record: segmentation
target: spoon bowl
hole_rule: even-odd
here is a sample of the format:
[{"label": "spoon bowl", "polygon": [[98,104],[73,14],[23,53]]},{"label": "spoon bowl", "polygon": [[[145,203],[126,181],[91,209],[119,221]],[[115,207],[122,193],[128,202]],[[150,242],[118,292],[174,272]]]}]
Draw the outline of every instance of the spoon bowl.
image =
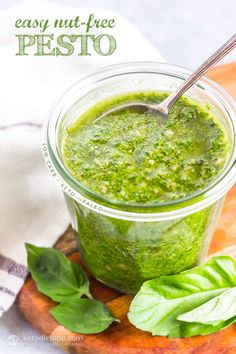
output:
[{"label": "spoon bowl", "polygon": [[[125,110],[130,108],[131,109],[139,112],[148,114],[150,113],[156,118],[167,119],[168,117],[168,113],[167,111],[162,109],[162,105],[160,104],[156,105],[154,104],[149,104],[145,102],[130,102],[120,105],[116,106],[104,112],[99,118],[100,119],[111,114]],[[158,107],[160,105],[160,110]]]}]

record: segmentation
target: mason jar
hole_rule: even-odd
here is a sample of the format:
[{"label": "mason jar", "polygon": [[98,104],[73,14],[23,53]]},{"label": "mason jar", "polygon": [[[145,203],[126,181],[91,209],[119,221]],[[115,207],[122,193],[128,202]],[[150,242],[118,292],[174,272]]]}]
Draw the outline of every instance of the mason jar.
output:
[{"label": "mason jar", "polygon": [[98,103],[119,94],[150,91],[171,92],[177,88],[191,72],[180,67],[167,64],[151,62],[134,62],[117,65],[104,68],[78,82],[61,97],[54,107],[46,129],[46,136],[43,146],[44,157],[49,170],[54,178],[60,185],[63,190],[81,255],[86,266],[96,279],[124,293],[136,293],[144,281],[166,275],[175,274],[195,266],[202,262],[207,254],[209,243],[217,221],[225,195],[235,182],[236,176],[236,159],[235,138],[236,112],[233,100],[220,86],[205,78],[199,81],[184,95],[194,100],[200,105],[210,107],[211,113],[219,122],[224,130],[230,146],[230,150],[225,167],[219,175],[208,185],[204,189],[188,195],[184,198],[162,203],[144,204],[125,203],[112,200],[105,196],[97,194],[74,178],[64,165],[60,150],[60,140],[64,130],[87,111]]}]

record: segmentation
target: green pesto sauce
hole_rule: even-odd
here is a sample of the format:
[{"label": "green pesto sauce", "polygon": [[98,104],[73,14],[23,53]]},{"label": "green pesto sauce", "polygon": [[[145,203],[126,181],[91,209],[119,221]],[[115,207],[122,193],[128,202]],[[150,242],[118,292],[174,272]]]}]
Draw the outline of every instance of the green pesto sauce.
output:
[{"label": "green pesto sauce", "polygon": [[130,203],[147,203],[164,202],[185,197],[207,186],[219,173],[225,165],[228,148],[223,130],[209,112],[185,97],[180,98],[170,112],[168,119],[158,119],[153,112],[144,112],[136,108],[119,110],[100,119],[101,109],[105,109],[129,98],[135,101],[159,102],[167,95],[158,93],[135,93],[130,96],[125,96],[111,99],[105,104],[98,105],[87,113],[83,119],[75,123],[66,130],[62,138],[62,155],[64,163],[74,178],[93,191],[112,200]]},{"label": "green pesto sauce", "polygon": [[[187,196],[205,187],[212,182],[225,166],[229,148],[224,132],[207,108],[203,109],[197,104],[182,96],[174,106],[167,119],[158,120],[150,113],[145,114],[141,111],[128,109],[111,114],[102,119],[98,118],[104,111],[121,102],[134,101],[160,102],[167,94],[148,92],[150,93],[134,93],[117,97],[101,103],[88,111],[63,132],[60,143],[63,162],[74,178],[91,190],[109,199],[126,203],[148,204],[166,202]],[[79,247],[85,262],[94,276],[103,282],[121,291],[131,293],[136,293],[145,280],[165,275],[178,273],[186,269],[196,266],[206,251],[213,222],[218,208],[216,204],[190,215],[173,220],[154,222],[136,222],[117,219],[102,215],[89,209],[66,196],[67,201],[78,236]]]}]

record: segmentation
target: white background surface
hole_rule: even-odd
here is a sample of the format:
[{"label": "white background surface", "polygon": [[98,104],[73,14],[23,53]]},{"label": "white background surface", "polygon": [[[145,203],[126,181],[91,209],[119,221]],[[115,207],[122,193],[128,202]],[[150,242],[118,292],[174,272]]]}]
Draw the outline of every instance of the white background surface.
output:
[{"label": "white background surface", "polygon": [[[82,6],[107,8],[115,11],[126,17],[137,26],[156,48],[160,50],[167,62],[169,62],[190,68],[194,68],[224,41],[235,32],[236,0],[134,0],[50,0],[53,2]],[[17,353],[39,353],[58,354],[62,352],[45,342],[31,340],[27,341],[22,340],[23,335],[32,335],[37,336],[38,334],[22,316],[15,306],[2,318],[0,325],[0,345],[3,350],[4,354]],[[20,1],[12,0],[0,0],[0,9],[12,6]],[[226,61],[236,60],[236,51],[228,57]],[[11,328],[12,335],[16,334],[18,337],[9,337],[9,328]]]},{"label": "white background surface", "polygon": [[[199,64],[231,35],[236,32],[236,0],[50,0],[51,2],[96,8],[105,8],[113,10],[124,16],[136,25],[151,42],[163,55],[167,62],[180,65],[190,69],[194,68]],[[21,0],[0,0],[0,8],[8,7],[15,3],[19,3]],[[236,60],[236,49],[234,53],[230,54],[224,61],[229,61]]]}]

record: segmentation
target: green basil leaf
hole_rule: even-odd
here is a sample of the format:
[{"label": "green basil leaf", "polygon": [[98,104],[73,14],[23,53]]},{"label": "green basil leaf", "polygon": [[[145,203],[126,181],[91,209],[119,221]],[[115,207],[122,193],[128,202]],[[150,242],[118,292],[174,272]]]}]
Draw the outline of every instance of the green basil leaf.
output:
[{"label": "green basil leaf", "polygon": [[193,310],[178,316],[177,319],[181,321],[188,322],[195,322],[203,324],[213,325],[217,325],[219,322],[226,321],[236,316],[236,287],[235,287],[228,290]]},{"label": "green basil leaf", "polygon": [[149,280],[144,283],[140,290],[132,301],[128,315],[130,322],[138,328],[150,332],[154,335],[158,335],[174,337],[180,337],[180,330],[181,322],[176,319],[179,315],[192,310],[222,293],[232,287],[236,286],[236,264],[230,257],[224,256],[220,256],[212,259],[207,263],[176,275],[170,276],[165,276],[158,279]]},{"label": "green basil leaf", "polygon": [[48,296],[53,300],[57,302],[65,302],[77,299],[84,295],[91,297],[89,290],[89,282],[85,273],[79,265],[70,261],[66,256],[52,248],[37,247],[31,244],[26,244],[26,248],[28,256],[28,267],[39,291]]},{"label": "green basil leaf", "polygon": [[236,316],[226,321],[219,321],[218,324],[214,325],[197,323],[190,323],[184,322],[186,323],[181,324],[181,337],[185,337],[185,338],[194,336],[199,335],[206,335],[214,333],[218,331],[227,327],[236,322]]},{"label": "green basil leaf", "polygon": [[53,308],[50,312],[54,318],[62,325],[67,328],[75,332],[83,334],[92,334],[99,333],[103,331],[110,326],[113,321],[120,322],[113,317],[111,313],[105,305],[99,301],[90,299],[84,299],[82,298],[73,303],[64,303],[57,306]]}]

